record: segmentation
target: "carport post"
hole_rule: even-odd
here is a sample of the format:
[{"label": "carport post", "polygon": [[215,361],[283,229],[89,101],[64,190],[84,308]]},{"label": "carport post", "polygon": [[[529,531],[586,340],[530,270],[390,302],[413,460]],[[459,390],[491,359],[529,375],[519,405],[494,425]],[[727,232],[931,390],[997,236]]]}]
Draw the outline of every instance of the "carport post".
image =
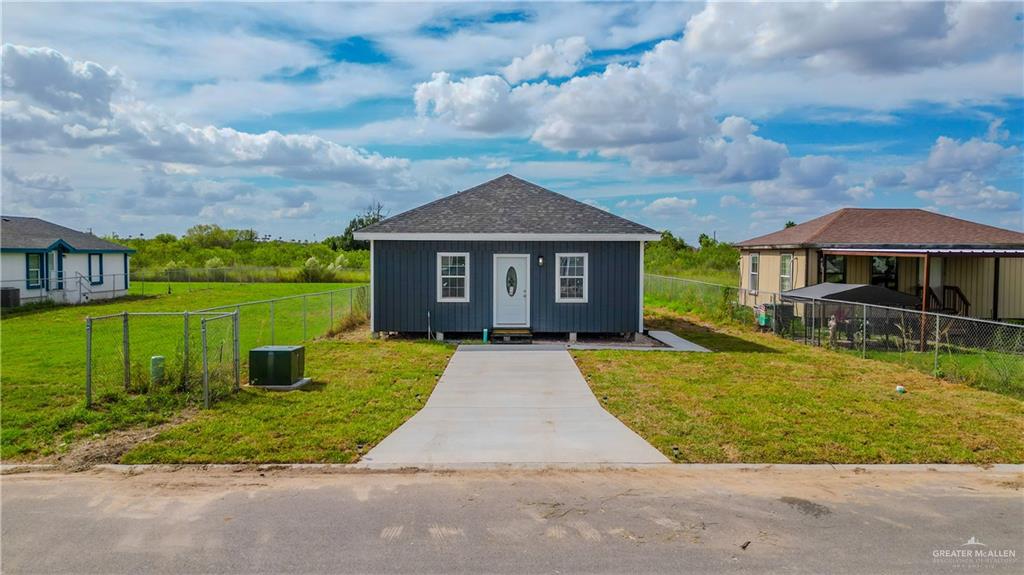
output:
[{"label": "carport post", "polygon": [[91,409],[92,403],[92,318],[87,316],[86,320],[86,380],[85,384],[86,402],[86,407]]},{"label": "carport post", "polygon": [[126,310],[122,315],[123,331],[122,335],[123,339],[123,372],[124,386],[126,393],[129,389],[130,383],[130,348],[129,325],[129,316]]}]

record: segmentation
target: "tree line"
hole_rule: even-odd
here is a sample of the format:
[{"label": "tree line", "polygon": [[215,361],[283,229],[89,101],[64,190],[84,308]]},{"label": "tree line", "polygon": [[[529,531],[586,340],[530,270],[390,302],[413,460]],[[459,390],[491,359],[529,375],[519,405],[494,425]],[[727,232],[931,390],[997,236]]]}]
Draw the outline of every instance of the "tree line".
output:
[{"label": "tree line", "polygon": [[165,232],[150,238],[123,238],[114,236],[107,239],[135,249],[131,262],[135,269],[217,268],[240,266],[355,269],[369,269],[369,242],[354,240],[354,231],[383,219],[386,214],[378,203],[351,220],[342,234],[328,237],[319,242],[296,241],[262,236],[254,230],[222,228],[214,224],[200,224],[192,226],[180,237]]}]

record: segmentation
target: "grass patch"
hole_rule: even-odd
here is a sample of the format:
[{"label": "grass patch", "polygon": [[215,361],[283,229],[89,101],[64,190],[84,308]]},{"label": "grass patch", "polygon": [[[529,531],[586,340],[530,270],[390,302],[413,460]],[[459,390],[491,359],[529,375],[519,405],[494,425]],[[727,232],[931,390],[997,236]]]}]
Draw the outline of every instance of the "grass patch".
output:
[{"label": "grass patch", "polygon": [[[342,288],[347,284],[264,284],[212,284],[209,288],[189,290],[186,284],[170,284],[170,295],[165,284],[157,295],[136,296],[78,306],[61,306],[2,316],[0,327],[2,333],[0,387],[2,426],[0,433],[0,457],[4,460],[27,460],[64,452],[71,442],[131,426],[150,426],[169,420],[193,398],[169,386],[138,395],[124,393],[120,380],[120,321],[115,319],[95,326],[94,354],[95,410],[84,408],[85,359],[84,317],[128,311],[181,311]],[[134,376],[143,377],[150,355],[165,355],[169,360],[179,354],[182,343],[181,318],[140,318],[131,322],[131,357]],[[302,336],[301,303],[300,298],[276,309],[277,343],[300,341]],[[267,308],[242,308],[243,356],[249,347],[268,341]],[[330,322],[322,297],[309,304],[309,337],[328,331]],[[215,330],[222,343],[226,322],[221,322]],[[340,316],[349,303],[345,300],[335,302]],[[199,321],[193,323],[193,339],[199,336]],[[198,366],[198,354],[193,354],[193,366]],[[193,367],[190,373],[198,377],[198,367]]]},{"label": "grass patch", "polygon": [[319,340],[307,346],[307,373],[315,382],[301,391],[282,393],[246,388],[188,422],[160,434],[151,441],[137,446],[121,459],[126,463],[352,462],[412,416],[424,405],[454,350],[450,346],[422,341]]},{"label": "grass patch", "polygon": [[[673,460],[683,462],[818,463],[1024,463],[1024,404],[1019,400],[936,379],[899,365],[814,348],[734,327],[705,327],[696,316],[685,316],[669,310],[648,308],[647,327],[664,329],[709,348],[717,353],[640,353],[625,351],[575,351],[574,357],[598,397],[606,397],[604,407]],[[908,394],[896,394],[895,385],[906,386]]]}]

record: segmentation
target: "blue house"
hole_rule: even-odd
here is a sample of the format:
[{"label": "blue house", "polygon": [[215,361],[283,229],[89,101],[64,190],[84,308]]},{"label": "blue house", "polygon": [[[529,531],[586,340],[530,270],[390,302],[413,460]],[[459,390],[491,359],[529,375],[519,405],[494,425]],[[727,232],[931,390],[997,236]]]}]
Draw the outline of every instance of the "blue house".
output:
[{"label": "blue house", "polygon": [[629,335],[643,331],[643,242],[659,240],[660,234],[646,227],[507,174],[498,178],[365,227],[354,234],[356,239],[371,241],[371,329],[376,332],[443,334],[480,334],[485,328],[497,335],[568,334],[571,339],[579,333],[611,333]]}]

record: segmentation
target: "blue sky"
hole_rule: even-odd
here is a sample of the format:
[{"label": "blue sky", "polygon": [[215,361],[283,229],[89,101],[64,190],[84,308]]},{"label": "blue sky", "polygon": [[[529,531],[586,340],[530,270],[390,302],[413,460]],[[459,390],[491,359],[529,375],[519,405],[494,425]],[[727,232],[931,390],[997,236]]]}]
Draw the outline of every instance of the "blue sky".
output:
[{"label": "blue sky", "polygon": [[844,207],[917,207],[1013,229],[1024,229],[1024,20],[1020,3],[726,4],[677,3],[415,4],[5,4],[3,24],[3,211],[121,235],[180,233],[197,222],[249,228],[289,238],[317,239],[340,232],[355,213],[378,200],[393,214],[508,172],[624,216],[692,239],[704,232],[737,241]]}]

